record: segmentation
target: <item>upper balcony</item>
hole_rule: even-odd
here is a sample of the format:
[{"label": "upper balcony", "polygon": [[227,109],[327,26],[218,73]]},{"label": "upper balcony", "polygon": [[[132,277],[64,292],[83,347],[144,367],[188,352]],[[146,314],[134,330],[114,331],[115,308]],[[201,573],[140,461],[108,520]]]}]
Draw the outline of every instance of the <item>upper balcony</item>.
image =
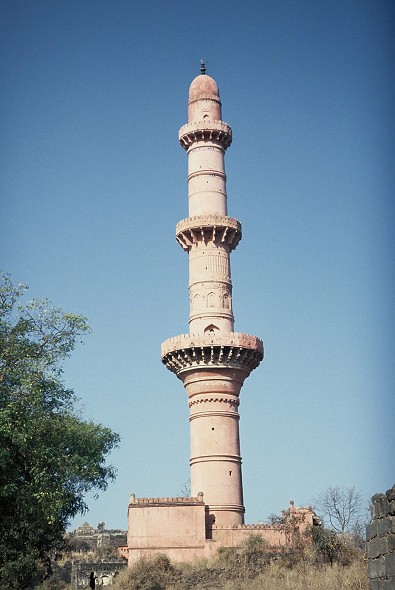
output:
[{"label": "upper balcony", "polygon": [[248,374],[260,364],[264,355],[264,349],[262,340],[255,336],[243,333],[236,333],[232,332],[226,333],[219,332],[212,334],[183,334],[166,340],[161,346],[161,353],[162,361],[168,369],[178,375],[184,371],[193,369],[224,368],[238,368],[244,370]]},{"label": "upper balcony", "polygon": [[217,121],[204,120],[200,121],[194,121],[183,126],[179,129],[179,140],[180,144],[184,149],[188,149],[193,142],[202,141],[212,141],[216,143],[220,143],[224,149],[228,148],[232,142],[232,129],[228,124],[222,121]]},{"label": "upper balcony", "polygon": [[194,243],[203,241],[207,244],[210,241],[228,244],[230,251],[236,248],[242,236],[242,231],[241,224],[237,219],[226,216],[216,215],[211,214],[209,215],[200,215],[184,219],[179,222],[176,227],[176,239],[184,250],[189,251]]}]

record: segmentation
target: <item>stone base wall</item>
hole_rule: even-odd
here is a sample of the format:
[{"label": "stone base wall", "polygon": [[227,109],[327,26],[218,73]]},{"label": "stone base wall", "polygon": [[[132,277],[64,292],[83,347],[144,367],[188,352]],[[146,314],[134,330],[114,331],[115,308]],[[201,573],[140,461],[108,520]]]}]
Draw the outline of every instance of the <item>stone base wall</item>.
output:
[{"label": "stone base wall", "polygon": [[202,497],[190,498],[135,498],[133,494],[129,502],[128,520],[128,531],[127,544],[129,566],[144,556],[150,556],[157,553],[166,553],[170,559],[180,561],[191,561],[205,556],[205,532],[206,526],[205,522],[206,516],[205,506]]},{"label": "stone base wall", "polygon": [[372,502],[371,511],[373,520],[366,528],[368,562],[368,566],[370,585],[370,590],[395,590],[395,485],[384,494],[377,494],[372,497]]},{"label": "stone base wall", "polygon": [[251,525],[207,525],[208,508],[204,503],[202,494],[195,498],[136,498],[132,495],[129,505],[129,525],[127,546],[118,548],[120,555],[127,559],[130,567],[143,556],[151,556],[158,553],[164,553],[172,560],[182,562],[192,562],[202,558],[213,558],[221,547],[236,547],[242,545],[251,534],[261,535],[273,552],[292,546],[295,531],[303,532],[314,527],[314,514],[311,508],[295,508],[292,501],[288,512],[288,524],[270,525],[261,524]]}]

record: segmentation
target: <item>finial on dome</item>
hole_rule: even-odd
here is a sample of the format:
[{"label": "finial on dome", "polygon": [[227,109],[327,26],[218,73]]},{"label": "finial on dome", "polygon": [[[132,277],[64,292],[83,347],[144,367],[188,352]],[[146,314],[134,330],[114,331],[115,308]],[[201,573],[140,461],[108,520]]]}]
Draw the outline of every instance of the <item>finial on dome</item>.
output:
[{"label": "finial on dome", "polygon": [[200,62],[200,71],[202,75],[203,73],[203,76],[206,72],[206,68],[205,63],[203,59],[201,59]]}]

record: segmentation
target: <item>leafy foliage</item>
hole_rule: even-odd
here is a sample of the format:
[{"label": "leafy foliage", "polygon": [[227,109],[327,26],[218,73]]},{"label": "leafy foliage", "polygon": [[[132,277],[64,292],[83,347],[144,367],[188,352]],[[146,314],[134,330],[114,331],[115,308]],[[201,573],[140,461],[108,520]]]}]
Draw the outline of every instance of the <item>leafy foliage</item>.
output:
[{"label": "leafy foliage", "polygon": [[75,409],[77,401],[73,392],[65,387],[61,379],[62,372],[61,361],[68,357],[83,334],[89,331],[86,319],[78,315],[65,313],[49,305],[48,301],[33,301],[23,305],[18,302],[27,289],[24,285],[14,286],[8,276],[1,274],[0,279],[0,518],[2,534],[0,538],[0,575],[5,588],[20,590],[29,587],[37,576],[44,578],[50,570],[50,555],[53,550],[62,548],[64,532],[70,518],[86,510],[84,495],[91,490],[104,490],[115,475],[113,467],[105,464],[106,455],[118,444],[119,437],[106,427],[83,420]]}]

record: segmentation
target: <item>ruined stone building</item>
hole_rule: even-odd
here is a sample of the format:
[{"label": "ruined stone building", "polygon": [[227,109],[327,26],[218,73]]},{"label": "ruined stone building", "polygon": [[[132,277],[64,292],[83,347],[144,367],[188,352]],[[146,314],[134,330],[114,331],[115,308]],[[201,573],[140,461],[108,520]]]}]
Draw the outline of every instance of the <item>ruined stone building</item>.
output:
[{"label": "ruined stone building", "polygon": [[84,524],[77,528],[69,534],[70,538],[85,542],[83,543],[93,551],[98,548],[106,546],[116,548],[125,545],[126,539],[126,531],[115,529],[105,529],[105,523],[99,523],[96,529],[87,522],[84,523]]},{"label": "ruined stone building", "polygon": [[[106,529],[104,522],[98,524],[96,528],[86,522],[68,535],[69,539],[76,541],[75,550],[78,553],[80,546],[81,558],[74,558],[70,564],[70,571],[64,567],[58,569],[58,575],[67,583],[71,583],[72,590],[89,589],[91,573],[94,576],[96,587],[102,587],[112,585],[119,572],[125,568],[125,562],[120,547],[124,547],[126,542],[126,531],[115,529]],[[118,558],[105,557],[99,558],[96,551],[101,548],[105,548],[115,555],[118,553]]]}]

